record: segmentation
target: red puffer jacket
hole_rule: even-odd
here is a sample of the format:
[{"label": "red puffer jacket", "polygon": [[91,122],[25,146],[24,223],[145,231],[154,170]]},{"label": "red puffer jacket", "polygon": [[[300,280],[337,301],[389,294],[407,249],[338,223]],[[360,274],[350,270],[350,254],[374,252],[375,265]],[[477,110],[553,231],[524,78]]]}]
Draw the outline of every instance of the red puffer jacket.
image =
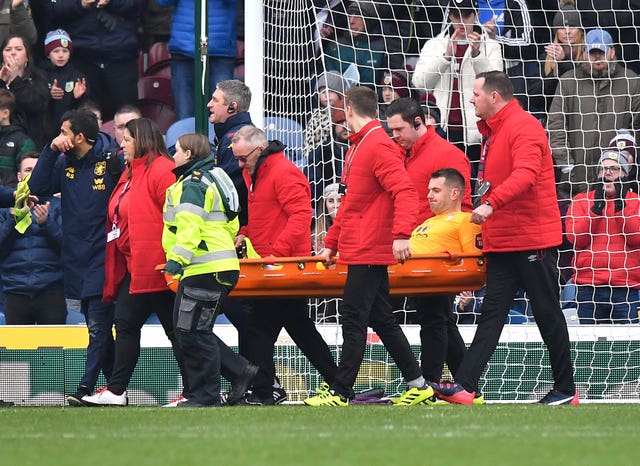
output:
[{"label": "red puffer jacket", "polygon": [[567,239],[575,246],[573,282],[578,284],[595,285],[608,285],[622,287],[640,288],[640,198],[636,193],[630,192],[625,195],[625,208],[620,212],[615,212],[614,199],[607,199],[603,215],[597,215],[590,211],[594,201],[594,190],[574,197],[566,219]]},{"label": "red puffer jacket", "polygon": [[310,232],[312,215],[310,187],[308,181],[302,172],[284,156],[282,150],[284,146],[275,140],[267,148],[258,163],[253,179],[247,171],[243,169],[243,176],[248,189],[248,224],[239,231],[250,239],[257,253],[263,257],[273,255],[278,257],[287,256],[307,256],[311,254]]},{"label": "red puffer jacket", "polygon": [[482,226],[483,252],[510,252],[543,249],[560,245],[562,238],[562,228],[557,199],[552,158],[546,133],[540,123],[532,116],[521,108],[517,100],[515,98],[489,120],[477,122],[480,132],[489,142],[485,163],[484,180],[491,182],[491,188],[483,198],[492,204],[494,211]]},{"label": "red puffer jacket", "polygon": [[[128,225],[129,246],[131,253],[129,266],[127,266],[126,257],[116,246],[116,241],[107,242],[105,266],[105,281],[103,291],[103,300],[112,301],[116,299],[119,285],[128,271],[131,276],[130,292],[134,294],[168,290],[166,282],[162,274],[154,268],[167,261],[161,242],[163,227],[162,209],[164,204],[167,188],[177,180],[172,170],[176,167],[172,160],[159,156],[146,168],[147,155],[132,161],[132,175],[127,195],[129,204]],[[128,180],[124,172],[113,192],[109,203],[108,224],[107,229],[112,229],[114,199],[120,196]]]},{"label": "red puffer jacket", "polygon": [[473,211],[473,205],[471,199],[471,186],[470,182],[471,172],[470,163],[464,152],[438,135],[433,126],[427,125],[427,133],[414,143],[409,158],[404,162],[409,176],[413,182],[419,196],[419,206],[418,225],[434,215],[430,208],[427,198],[429,182],[433,173],[439,169],[448,168],[453,168],[460,172],[465,181],[465,189],[462,201],[462,210],[468,212]]},{"label": "red puffer jacket", "polygon": [[351,147],[346,155],[342,178],[342,182],[347,185],[347,190],[335,220],[325,238],[325,247],[339,251],[339,261],[346,264],[385,265],[396,263],[392,250],[392,244],[394,239],[408,239],[417,223],[418,205],[417,193],[405,169],[402,150],[388,136],[378,120],[373,120],[356,133],[350,136]]}]

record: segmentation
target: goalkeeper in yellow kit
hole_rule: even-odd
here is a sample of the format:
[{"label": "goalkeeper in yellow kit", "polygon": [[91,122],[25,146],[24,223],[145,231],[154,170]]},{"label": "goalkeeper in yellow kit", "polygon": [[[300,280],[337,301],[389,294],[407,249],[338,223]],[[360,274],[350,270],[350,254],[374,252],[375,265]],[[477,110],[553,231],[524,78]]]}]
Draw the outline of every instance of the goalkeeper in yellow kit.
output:
[{"label": "goalkeeper in yellow kit", "polygon": [[[470,222],[471,213],[461,211],[462,198],[465,188],[464,178],[455,168],[444,168],[433,173],[429,181],[427,197],[431,211],[436,215],[429,218],[414,230],[410,239],[411,254],[434,254],[448,252],[459,254],[481,254],[481,227]],[[454,376],[464,356],[465,348],[464,342],[458,330],[452,310],[453,295],[431,295],[417,299],[418,318],[421,326],[420,336],[421,340],[421,370],[426,381],[440,383],[445,360]],[[474,402],[481,403],[483,398],[479,395]]]}]

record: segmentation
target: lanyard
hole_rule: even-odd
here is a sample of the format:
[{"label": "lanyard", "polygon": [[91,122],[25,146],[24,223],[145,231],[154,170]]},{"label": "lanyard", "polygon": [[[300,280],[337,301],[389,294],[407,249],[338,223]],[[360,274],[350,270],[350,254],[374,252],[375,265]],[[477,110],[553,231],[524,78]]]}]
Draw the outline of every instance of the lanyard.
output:
[{"label": "lanyard", "polygon": [[120,204],[122,199],[126,193],[128,189],[130,184],[130,180],[128,180],[122,190],[117,199],[117,201],[114,209],[113,224],[114,226],[117,225]]},{"label": "lanyard", "polygon": [[379,125],[370,129],[362,138],[353,148],[353,151],[349,153],[346,162],[346,168],[343,177],[344,183],[346,184],[353,160],[360,146],[364,141],[367,136],[375,130],[382,127]]},{"label": "lanyard", "polygon": [[484,172],[486,159],[488,151],[490,140],[490,135],[484,139],[483,143],[483,147],[479,162],[477,176],[479,184],[483,181]]}]

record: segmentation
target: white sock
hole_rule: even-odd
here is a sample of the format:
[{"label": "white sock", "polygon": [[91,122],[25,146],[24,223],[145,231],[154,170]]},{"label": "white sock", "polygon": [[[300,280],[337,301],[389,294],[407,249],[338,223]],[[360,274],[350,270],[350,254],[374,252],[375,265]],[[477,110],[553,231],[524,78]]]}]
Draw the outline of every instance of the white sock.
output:
[{"label": "white sock", "polygon": [[420,377],[410,381],[407,381],[409,388],[417,388],[419,389],[423,387],[426,383],[426,382],[423,376],[420,376]]}]

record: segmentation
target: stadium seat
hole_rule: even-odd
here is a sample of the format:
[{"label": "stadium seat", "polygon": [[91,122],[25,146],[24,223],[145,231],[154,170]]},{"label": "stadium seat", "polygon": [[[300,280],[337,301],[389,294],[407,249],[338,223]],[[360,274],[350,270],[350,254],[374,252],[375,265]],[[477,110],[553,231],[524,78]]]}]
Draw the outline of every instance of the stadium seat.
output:
[{"label": "stadium seat", "polygon": [[137,105],[143,116],[152,120],[157,124],[163,134],[165,134],[168,129],[176,120],[176,115],[174,107],[154,100],[139,100]]},{"label": "stadium seat", "polygon": [[[166,134],[166,144],[169,149],[174,146],[180,136],[184,134],[195,132],[195,117],[189,117],[178,121],[177,121],[168,128]],[[213,125],[209,122],[209,141],[213,144],[215,140],[215,135]]]},{"label": "stadium seat", "polygon": [[174,107],[174,102],[171,85],[171,80],[162,76],[143,76],[138,81],[138,96],[139,100],[149,100],[159,102]]},{"label": "stadium seat", "polygon": [[100,131],[104,132],[108,134],[112,137],[115,137],[115,124],[114,120],[110,120],[106,122],[100,127]]},{"label": "stadium seat", "polygon": [[143,71],[143,76],[163,76],[168,72],[168,77],[170,77],[170,60],[171,58],[167,42],[156,42],[151,47],[147,55],[146,66]]},{"label": "stadium seat", "polygon": [[284,151],[288,158],[302,170],[305,165],[302,154],[302,150],[304,142],[304,134],[302,126],[293,120],[285,117],[277,117],[273,116],[264,118],[264,130],[269,140],[277,139],[287,146]]}]

